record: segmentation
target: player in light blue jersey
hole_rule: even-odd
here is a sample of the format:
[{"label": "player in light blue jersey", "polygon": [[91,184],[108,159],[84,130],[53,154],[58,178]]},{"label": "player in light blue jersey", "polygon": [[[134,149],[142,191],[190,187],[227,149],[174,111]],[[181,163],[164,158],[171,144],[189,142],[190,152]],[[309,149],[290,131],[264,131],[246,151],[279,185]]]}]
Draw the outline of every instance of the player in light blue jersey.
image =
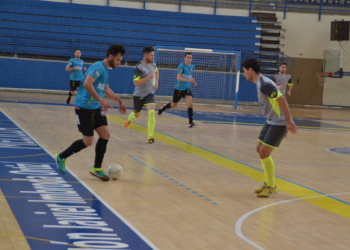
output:
[{"label": "player in light blue jersey", "polygon": [[96,146],[94,167],[90,170],[90,174],[102,180],[107,181],[110,179],[108,175],[106,175],[102,169],[102,163],[106,150],[108,141],[110,137],[107,120],[105,113],[112,107],[103,97],[105,96],[118,102],[120,106],[119,113],[126,114],[126,108],[123,101],[115,94],[109,86],[108,79],[108,68],[115,68],[120,65],[122,58],[125,53],[123,45],[115,44],[109,47],[107,51],[106,58],[102,61],[97,62],[90,66],[86,74],[86,78],[83,82],[83,85],[79,88],[75,102],[75,110],[79,131],[83,134],[83,139],[75,141],[73,144],[64,151],[55,155],[57,166],[60,172],[64,174],[66,173],[66,159],[73,154],[78,152],[87,147],[92,145],[94,140],[94,130],[99,136]]},{"label": "player in light blue jersey", "polygon": [[66,66],[65,70],[71,72],[70,77],[70,89],[67,100],[67,104],[70,104],[71,96],[76,93],[76,89],[80,87],[81,82],[84,78],[83,71],[85,71],[87,67],[84,67],[84,61],[80,59],[81,55],[81,51],[80,50],[76,50],[74,54],[76,58],[71,58],[68,62]]},{"label": "player in light blue jersey", "polygon": [[193,100],[192,102],[193,95],[191,91],[191,86],[196,86],[197,84],[192,76],[195,66],[191,64],[192,60],[192,53],[186,53],[184,59],[184,63],[182,63],[178,66],[177,75],[177,80],[175,86],[173,97],[173,101],[163,105],[158,111],[158,114],[161,115],[166,109],[175,108],[180,100],[184,97],[188,107],[189,129],[197,125],[193,121]]}]

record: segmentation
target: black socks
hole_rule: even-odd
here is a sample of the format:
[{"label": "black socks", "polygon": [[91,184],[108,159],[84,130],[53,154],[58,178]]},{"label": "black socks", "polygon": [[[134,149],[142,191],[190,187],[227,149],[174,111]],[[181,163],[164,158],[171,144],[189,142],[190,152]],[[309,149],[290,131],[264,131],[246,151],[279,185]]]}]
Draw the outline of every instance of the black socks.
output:
[{"label": "black socks", "polygon": [[94,168],[101,168],[103,160],[105,154],[108,141],[109,140],[107,140],[100,138],[99,138],[96,145],[95,152],[96,153],[95,158],[95,163]]},{"label": "black socks", "polygon": [[78,152],[85,148],[87,148],[86,147],[82,139],[76,141],[69,147],[64,151],[61,153],[59,157],[62,159],[66,159],[67,158],[73,154]]}]

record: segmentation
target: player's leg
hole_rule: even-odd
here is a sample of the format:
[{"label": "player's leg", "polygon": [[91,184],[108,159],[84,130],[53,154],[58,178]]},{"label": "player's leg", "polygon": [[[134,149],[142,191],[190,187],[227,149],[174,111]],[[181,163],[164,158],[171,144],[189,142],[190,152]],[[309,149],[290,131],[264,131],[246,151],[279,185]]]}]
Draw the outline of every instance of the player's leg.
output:
[{"label": "player's leg", "polygon": [[267,130],[261,145],[259,153],[260,159],[267,176],[267,184],[265,188],[262,192],[258,194],[258,197],[268,198],[272,194],[276,193],[275,174],[275,165],[271,155],[272,151],[279,146],[284,137],[286,133],[286,126],[267,125]]},{"label": "player's leg", "polygon": [[128,118],[125,122],[124,124],[125,128],[129,128],[132,121],[138,119],[141,113],[142,108],[144,105],[144,98],[142,97],[135,96],[133,97],[134,107],[134,111],[129,114]]},{"label": "player's leg", "polygon": [[56,163],[57,163],[57,167],[61,173],[65,174],[66,172],[65,166],[66,164],[66,159],[73,154],[78,152],[87,147],[92,145],[94,140],[93,133],[94,135],[93,129],[94,131],[93,121],[92,119],[93,115],[93,111],[76,107],[75,111],[79,130],[83,135],[83,139],[73,142],[67,149],[62,152],[55,155]]},{"label": "player's leg", "polygon": [[[264,180],[263,185],[259,188],[255,190],[255,193],[260,193],[264,190],[267,185],[267,173],[263,164],[262,165],[264,173]],[[261,146],[263,145],[261,140],[259,139],[258,140],[258,141],[256,149],[258,154],[260,153]],[[262,134],[263,131],[262,131],[259,137],[259,138],[263,135]]]},{"label": "player's leg", "polygon": [[74,91],[75,91],[76,87],[75,89],[75,81],[70,80],[70,90],[68,94],[68,98],[67,98],[66,102],[69,106],[70,102],[70,101]]},{"label": "player's leg", "polygon": [[189,123],[188,127],[191,128],[196,126],[196,125],[193,121],[193,97],[192,93],[190,89],[188,89],[187,88],[186,93],[185,97],[184,97],[188,107],[188,115]]},{"label": "player's leg", "polygon": [[[259,135],[258,139],[258,143],[256,149],[258,154],[260,154],[260,151],[263,144],[263,142],[269,127],[271,126],[266,123],[265,123]],[[255,190],[255,193],[260,193],[264,190],[267,185],[267,179],[268,179],[266,170],[264,165],[262,163],[262,167],[264,171],[264,181],[262,187],[259,187],[261,188]]]},{"label": "player's leg", "polygon": [[154,143],[154,131],[156,122],[155,117],[155,98],[154,94],[149,94],[145,99],[145,104],[148,114],[148,143],[150,144]]},{"label": "player's leg", "polygon": [[103,111],[101,107],[100,109],[96,110],[94,117],[94,128],[96,132],[99,136],[99,138],[96,144],[95,151],[95,159],[93,168],[90,170],[90,174],[104,181],[109,181],[109,176],[103,171],[102,166],[103,159],[106,152],[107,146],[110,136],[108,128],[108,124],[107,119],[104,112]]},{"label": "player's leg", "polygon": [[161,108],[158,111],[158,115],[161,115],[166,109],[175,108],[182,97],[182,93],[183,91],[178,90],[174,89],[173,97],[173,101],[166,104],[163,104]]}]

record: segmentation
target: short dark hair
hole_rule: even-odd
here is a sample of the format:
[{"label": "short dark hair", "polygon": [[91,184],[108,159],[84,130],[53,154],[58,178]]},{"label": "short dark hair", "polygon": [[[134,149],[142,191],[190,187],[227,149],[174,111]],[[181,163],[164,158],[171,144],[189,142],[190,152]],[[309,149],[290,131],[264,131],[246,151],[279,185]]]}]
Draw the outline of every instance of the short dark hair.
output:
[{"label": "short dark hair", "polygon": [[77,51],[82,51],[80,49],[76,49],[75,48],[74,53]]},{"label": "short dark hair", "polygon": [[152,46],[147,46],[149,47],[144,47],[142,51],[143,56],[144,54],[148,54],[152,52],[154,52],[154,47]]},{"label": "short dark hair", "polygon": [[108,48],[106,55],[106,59],[110,55],[117,56],[115,55],[121,54],[123,56],[126,52],[125,48],[121,45],[117,43],[112,45]]},{"label": "short dark hair", "polygon": [[284,62],[283,62],[279,64],[279,67],[283,65],[285,65],[287,68],[287,64]]},{"label": "short dark hair", "polygon": [[253,71],[258,74],[260,73],[260,64],[258,60],[254,58],[249,58],[251,59],[247,59],[242,63],[242,67],[243,67],[248,70],[250,68],[252,68]]},{"label": "short dark hair", "polygon": [[192,55],[192,53],[188,52],[185,54],[185,58],[187,55]]}]

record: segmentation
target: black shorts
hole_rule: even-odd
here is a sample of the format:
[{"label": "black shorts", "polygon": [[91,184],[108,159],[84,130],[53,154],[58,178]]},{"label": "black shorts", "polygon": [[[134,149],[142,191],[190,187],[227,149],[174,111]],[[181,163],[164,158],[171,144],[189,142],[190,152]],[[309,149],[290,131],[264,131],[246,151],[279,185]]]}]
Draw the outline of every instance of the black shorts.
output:
[{"label": "black shorts", "polygon": [[74,80],[70,80],[70,90],[73,91],[75,91],[78,87],[79,89],[79,87],[81,83],[81,81]]},{"label": "black shorts", "polygon": [[178,103],[181,99],[182,98],[186,99],[185,98],[186,96],[190,96],[193,97],[193,95],[190,88],[189,88],[185,90],[180,90],[174,89],[173,99],[173,103]]},{"label": "black shorts", "polygon": [[277,125],[271,125],[267,123],[265,123],[261,131],[259,136],[258,141],[261,141],[262,143],[271,147],[279,147],[280,144],[287,132],[286,130],[286,126],[284,125],[281,126]]},{"label": "black shorts", "polygon": [[155,103],[155,96],[154,94],[150,94],[144,97],[137,96],[133,96],[134,104],[134,111],[135,113],[139,113],[142,109],[142,108],[148,104],[149,104]]},{"label": "black shorts", "polygon": [[85,136],[93,136],[94,134],[94,130],[102,126],[106,126],[108,125],[106,116],[101,107],[100,108],[91,110],[78,107],[75,107],[76,117],[79,131]]}]

